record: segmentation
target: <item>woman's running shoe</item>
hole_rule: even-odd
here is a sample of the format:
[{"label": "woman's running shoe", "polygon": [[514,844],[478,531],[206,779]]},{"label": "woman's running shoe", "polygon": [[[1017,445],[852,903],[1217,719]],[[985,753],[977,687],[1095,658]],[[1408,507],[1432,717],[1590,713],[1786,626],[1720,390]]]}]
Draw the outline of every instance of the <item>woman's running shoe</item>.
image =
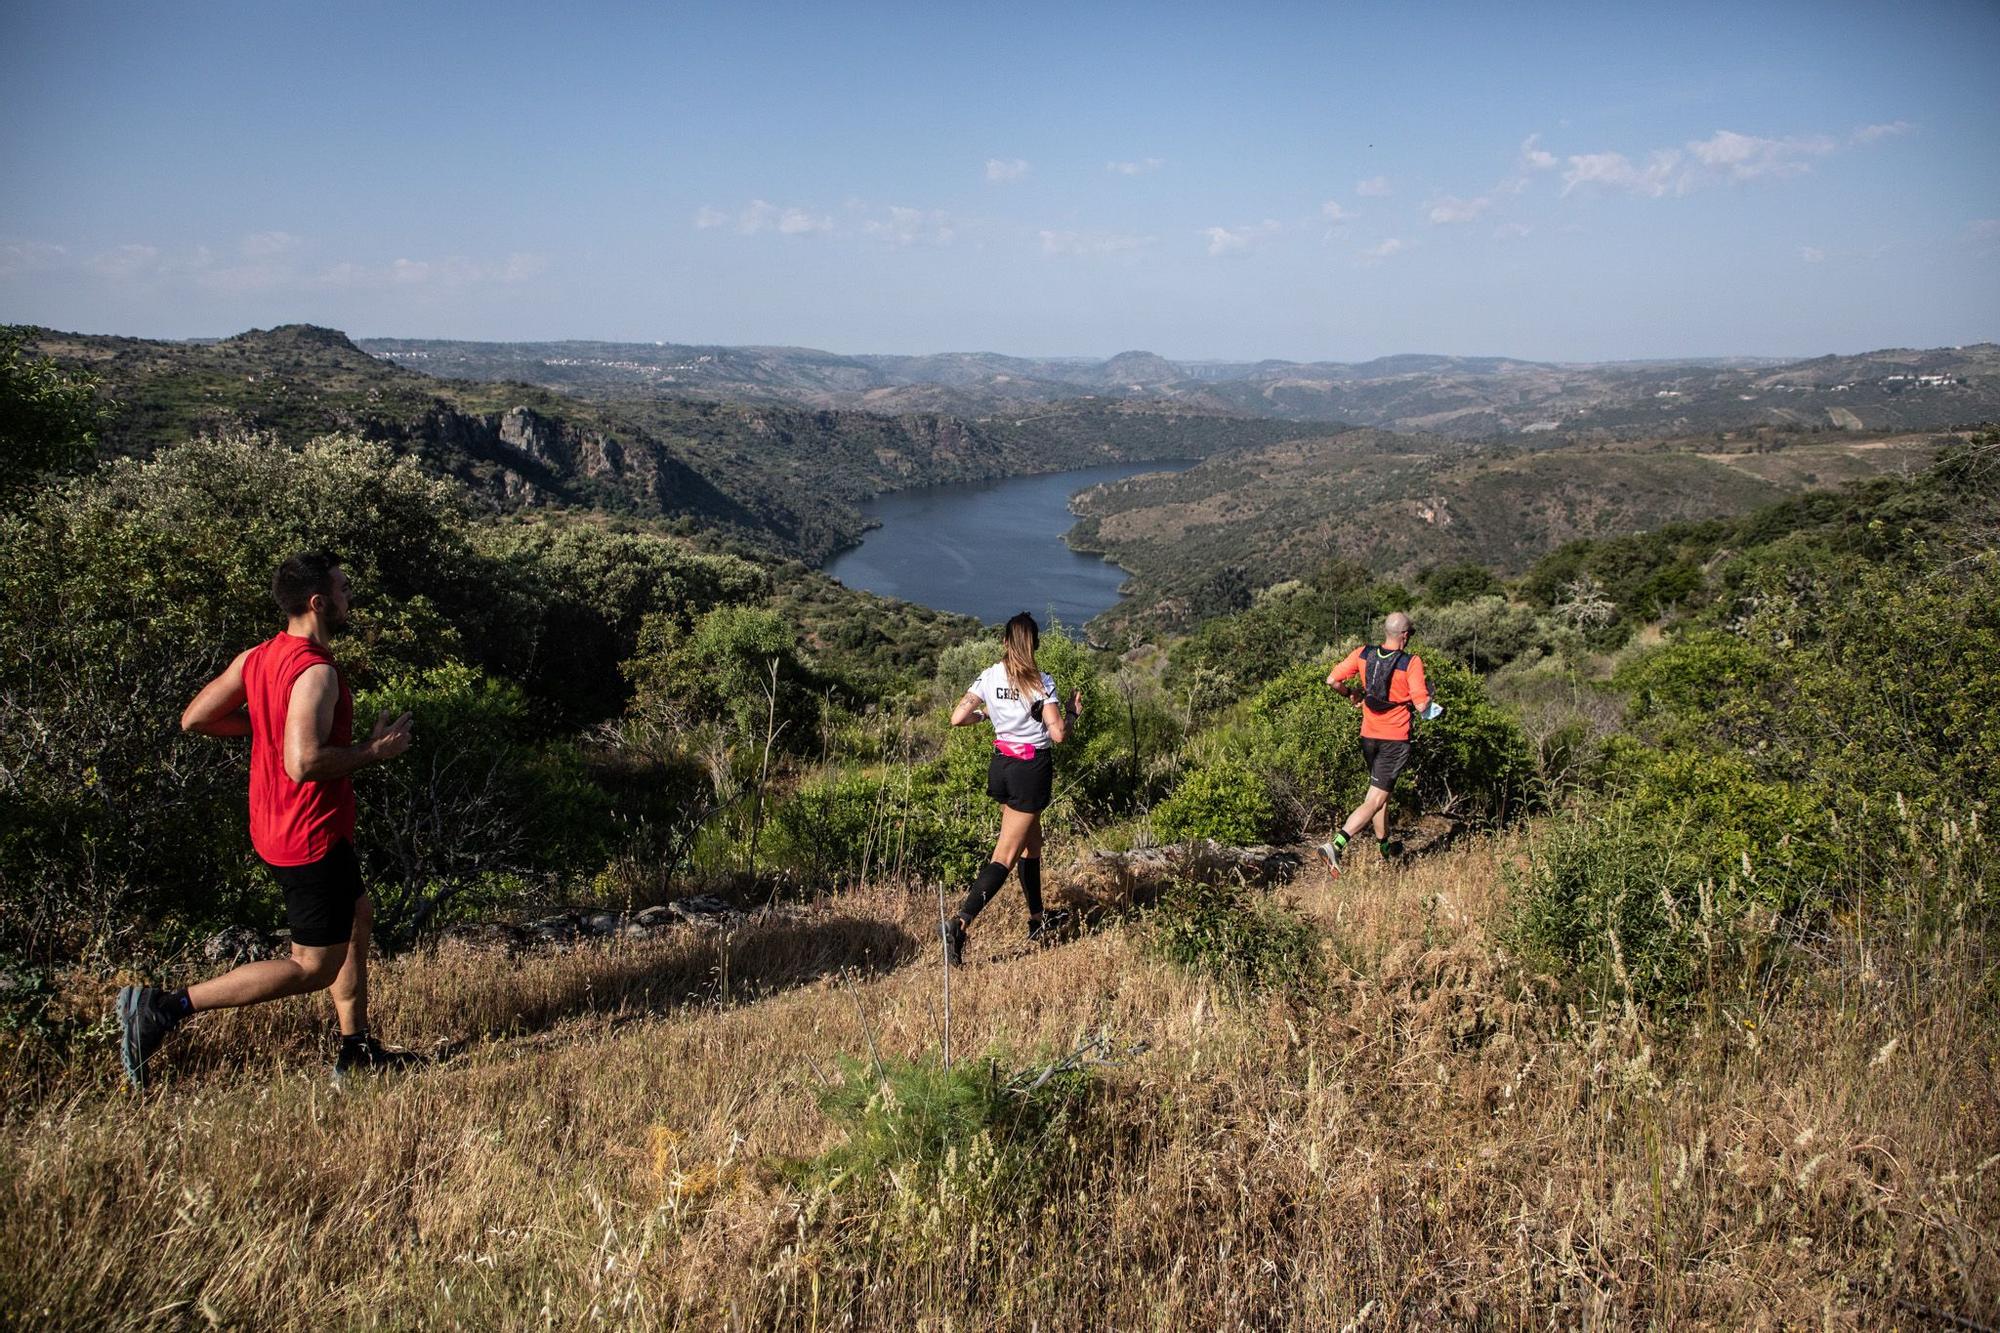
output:
[{"label": "woman's running shoe", "polygon": [[422,1066],[431,1063],[427,1057],[412,1051],[386,1047],[370,1034],[355,1038],[343,1038],[332,1074],[333,1083],[342,1084],[350,1074],[395,1072]]},{"label": "woman's running shoe", "polygon": [[954,917],[941,922],[940,929],[942,943],[946,962],[952,966],[962,966],[964,962],[964,949],[968,936],[965,926]]}]

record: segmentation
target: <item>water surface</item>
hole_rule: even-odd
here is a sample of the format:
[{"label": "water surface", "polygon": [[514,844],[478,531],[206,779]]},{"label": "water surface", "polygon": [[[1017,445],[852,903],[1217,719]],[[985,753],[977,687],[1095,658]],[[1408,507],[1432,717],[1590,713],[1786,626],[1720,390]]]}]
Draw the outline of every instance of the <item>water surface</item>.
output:
[{"label": "water surface", "polygon": [[1061,537],[1076,521],[1067,506],[1071,496],[1096,484],[1148,472],[1176,471],[1192,465],[1186,461],[1112,465],[990,482],[943,485],[896,492],[862,505],[863,514],[881,524],[864,535],[860,545],[834,558],[826,572],[849,586],[994,623],[1026,609],[1046,625],[1051,615],[1074,627],[1117,604],[1126,572],[1098,557],[1071,551]]}]

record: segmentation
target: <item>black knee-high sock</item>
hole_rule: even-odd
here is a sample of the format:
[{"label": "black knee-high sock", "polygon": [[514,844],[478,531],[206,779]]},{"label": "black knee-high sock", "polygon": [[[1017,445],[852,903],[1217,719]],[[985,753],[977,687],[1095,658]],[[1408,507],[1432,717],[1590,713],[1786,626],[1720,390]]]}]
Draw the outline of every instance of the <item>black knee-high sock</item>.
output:
[{"label": "black knee-high sock", "polygon": [[1044,909],[1042,894],[1040,858],[1023,857],[1017,864],[1016,870],[1019,877],[1028,913],[1031,918],[1043,915]]},{"label": "black knee-high sock", "polygon": [[960,922],[968,926],[1004,883],[1008,874],[1007,866],[990,860],[979,872],[957,915]]}]

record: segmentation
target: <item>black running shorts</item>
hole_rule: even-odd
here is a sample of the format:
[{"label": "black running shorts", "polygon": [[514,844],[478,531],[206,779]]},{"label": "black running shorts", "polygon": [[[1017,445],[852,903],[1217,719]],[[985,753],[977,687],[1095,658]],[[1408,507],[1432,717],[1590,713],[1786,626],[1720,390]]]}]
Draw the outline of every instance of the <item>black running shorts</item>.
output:
[{"label": "black running shorts", "polygon": [[352,842],[342,838],[321,860],[294,866],[266,865],[274,879],[284,891],[287,920],[293,943],[309,947],[326,947],[350,942],[355,906],[364,891],[358,861]]},{"label": "black running shorts", "polygon": [[1411,742],[1370,738],[1363,737],[1361,741],[1362,754],[1369,771],[1371,786],[1391,791],[1398,776],[1408,763],[1411,751]]},{"label": "black running shorts", "polygon": [[1046,808],[1052,799],[1053,754],[1046,748],[1039,748],[1032,759],[1022,760],[995,752],[989,764],[988,796],[1022,813],[1037,813]]}]

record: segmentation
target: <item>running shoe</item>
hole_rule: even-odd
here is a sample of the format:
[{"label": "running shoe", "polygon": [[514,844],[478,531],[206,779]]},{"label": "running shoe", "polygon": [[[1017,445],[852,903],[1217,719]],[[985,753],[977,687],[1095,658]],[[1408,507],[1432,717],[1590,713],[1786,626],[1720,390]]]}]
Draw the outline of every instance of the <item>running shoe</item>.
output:
[{"label": "running shoe", "polygon": [[384,1046],[371,1035],[355,1040],[343,1039],[332,1073],[333,1082],[339,1086],[350,1074],[399,1072],[429,1064],[428,1058],[416,1052]]},{"label": "running shoe", "polygon": [[1318,845],[1316,849],[1327,865],[1331,876],[1337,879],[1341,873],[1339,853],[1329,841]]},{"label": "running shoe", "polygon": [[1032,915],[1029,919],[1027,935],[1030,942],[1036,944],[1054,943],[1073,915],[1071,911],[1058,909]]},{"label": "running shoe", "polygon": [[168,992],[151,987],[127,985],[120,988],[116,1000],[115,1010],[120,1029],[120,1059],[126,1079],[136,1088],[143,1088],[145,1078],[144,1065],[178,1023]]},{"label": "running shoe", "polygon": [[964,962],[964,948],[968,937],[965,926],[954,917],[941,923],[940,932],[946,962],[952,966],[962,966]]}]

